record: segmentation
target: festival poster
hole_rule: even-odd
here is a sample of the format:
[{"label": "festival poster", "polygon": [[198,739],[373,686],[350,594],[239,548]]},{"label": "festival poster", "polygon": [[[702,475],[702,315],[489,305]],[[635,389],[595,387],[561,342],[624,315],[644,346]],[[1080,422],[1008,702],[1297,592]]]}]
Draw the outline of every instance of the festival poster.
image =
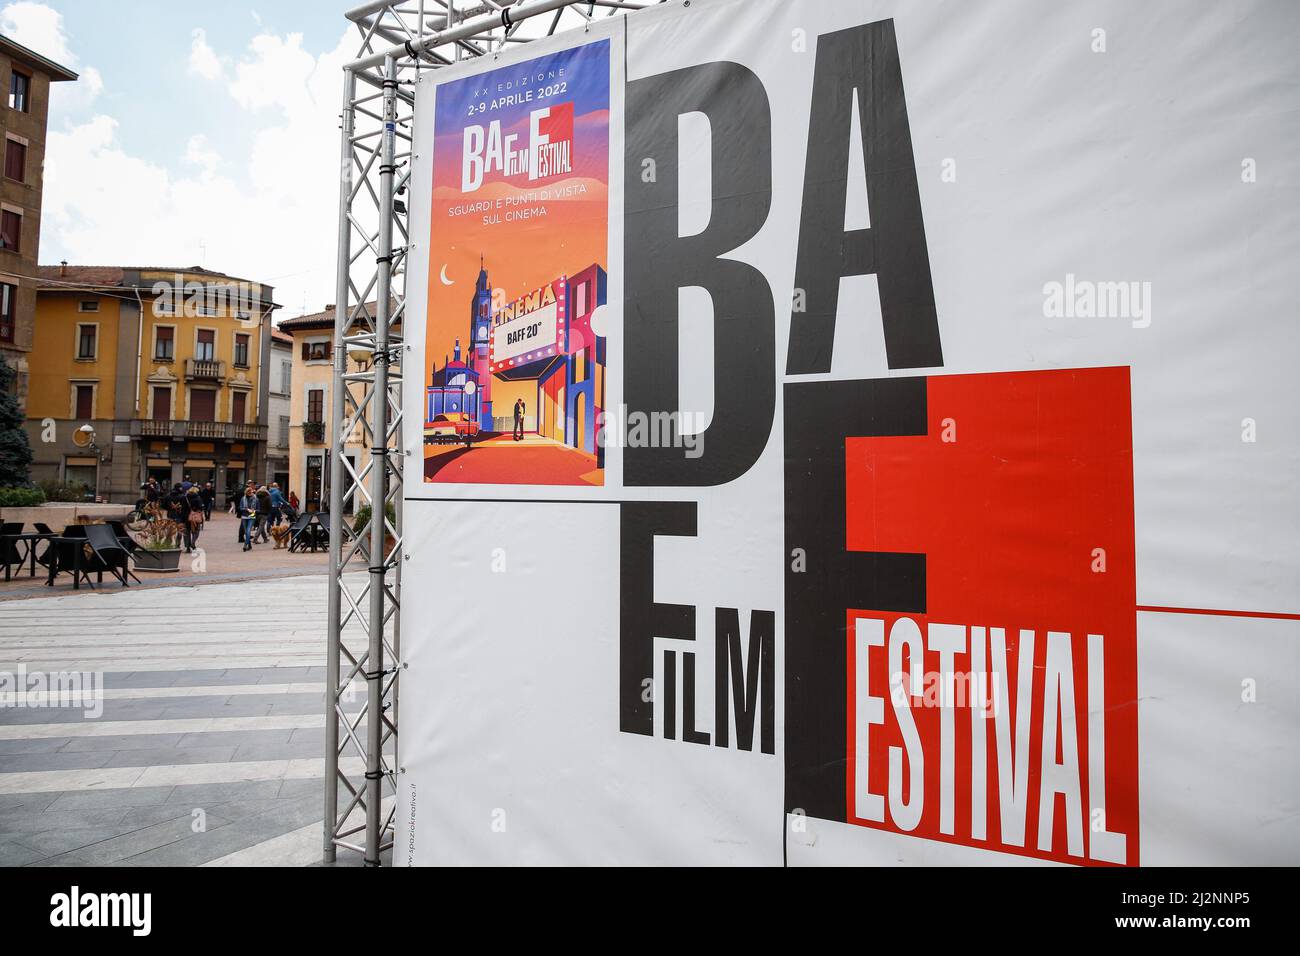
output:
[{"label": "festival poster", "polygon": [[[1149,866],[1293,864],[1300,856],[1296,673],[1300,665],[1300,499],[1293,493],[1299,425],[1291,312],[1297,230],[1281,215],[1300,180],[1282,119],[1295,113],[1294,59],[1281,37],[1295,4],[1198,5],[1204,31],[1237,39],[1208,47],[1187,33],[1182,5],[1091,0],[1089,16],[1031,17],[1005,3],[919,4],[902,0],[694,0],[655,6],[545,44],[588,43],[598,29],[611,35],[609,247],[612,381],[603,425],[615,439],[602,488],[549,490],[526,466],[503,485],[405,486],[402,640],[401,848],[408,863],[473,864]],[[547,265],[503,294],[487,359],[504,459],[534,446],[513,437],[498,391],[534,348],[516,334],[573,285],[552,286],[564,232],[526,241],[520,260],[497,263],[490,240],[465,247],[469,216],[430,223],[435,99],[473,68],[497,77],[499,60],[425,76],[415,124],[414,232],[440,241],[412,252],[413,305],[435,304],[409,331],[441,330],[439,272],[510,269],[541,256]],[[438,369],[465,329],[463,285],[450,287],[448,329],[429,350]],[[1187,101],[1189,65],[1223,86],[1222,95]],[[417,406],[430,382],[408,376],[404,407]],[[1093,52],[1099,22],[1112,39],[1111,53]],[[451,461],[487,461],[484,442]],[[993,59],[978,37],[1008,37]],[[467,154],[454,137],[455,176]]]},{"label": "festival poster", "polygon": [[429,483],[512,484],[603,486],[604,458],[599,432],[605,406],[606,339],[600,309],[606,300],[610,66],[609,40],[602,40],[437,86],[436,96],[429,284],[424,379],[424,480]]}]

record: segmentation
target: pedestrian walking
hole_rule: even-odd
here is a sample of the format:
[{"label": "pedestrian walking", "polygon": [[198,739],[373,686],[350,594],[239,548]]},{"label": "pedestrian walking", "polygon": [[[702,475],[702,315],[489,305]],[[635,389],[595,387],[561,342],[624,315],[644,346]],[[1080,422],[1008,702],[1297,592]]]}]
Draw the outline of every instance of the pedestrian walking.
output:
[{"label": "pedestrian walking", "polygon": [[267,543],[270,539],[269,532],[272,514],[271,496],[267,488],[263,485],[256,493],[258,504],[256,532],[254,543]]},{"label": "pedestrian walking", "polygon": [[272,508],[272,524],[277,527],[282,519],[287,502],[278,484],[273,482],[269,489]]},{"label": "pedestrian walking", "polygon": [[182,532],[182,543],[187,554],[192,553],[194,538],[193,527],[190,519],[193,510],[190,497],[182,489],[182,485],[176,484],[166,499],[166,510],[168,518],[181,526]]},{"label": "pedestrian walking", "polygon": [[257,517],[258,501],[250,483],[238,503],[238,512],[240,519],[240,540],[244,543],[243,552],[251,551],[254,535],[254,525]]},{"label": "pedestrian walking", "polygon": [[[237,498],[232,498],[232,509],[236,515],[242,519],[242,505],[243,499],[249,496],[255,497],[255,487],[251,481],[248,481],[243,491]],[[246,539],[244,522],[240,520],[237,541],[243,544]]]},{"label": "pedestrian walking", "polygon": [[210,521],[215,500],[215,489],[211,481],[205,483],[200,493],[200,497],[202,504],[204,517],[205,521]]},{"label": "pedestrian walking", "polygon": [[187,539],[187,551],[192,551],[196,546],[206,520],[204,503],[198,488],[194,485],[186,496],[187,513],[186,517]]}]

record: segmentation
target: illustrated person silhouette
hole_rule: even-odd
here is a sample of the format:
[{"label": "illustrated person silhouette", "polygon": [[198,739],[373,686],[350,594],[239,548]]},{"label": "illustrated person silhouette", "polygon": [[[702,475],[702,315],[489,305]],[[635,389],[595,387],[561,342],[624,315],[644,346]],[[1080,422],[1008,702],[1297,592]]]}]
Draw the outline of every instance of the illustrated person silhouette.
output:
[{"label": "illustrated person silhouette", "polygon": [[514,424],[512,436],[513,440],[518,441],[522,440],[523,436],[523,428],[524,406],[522,399],[517,399],[513,409],[514,415],[513,420]]}]

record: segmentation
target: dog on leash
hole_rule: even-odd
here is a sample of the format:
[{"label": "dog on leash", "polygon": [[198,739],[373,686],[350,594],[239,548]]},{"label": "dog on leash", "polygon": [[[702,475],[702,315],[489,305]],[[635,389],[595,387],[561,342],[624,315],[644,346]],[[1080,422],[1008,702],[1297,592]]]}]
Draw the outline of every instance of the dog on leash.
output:
[{"label": "dog on leash", "polygon": [[291,530],[289,525],[282,526],[274,526],[270,528],[270,533],[275,542],[275,550],[287,548],[291,537]]}]

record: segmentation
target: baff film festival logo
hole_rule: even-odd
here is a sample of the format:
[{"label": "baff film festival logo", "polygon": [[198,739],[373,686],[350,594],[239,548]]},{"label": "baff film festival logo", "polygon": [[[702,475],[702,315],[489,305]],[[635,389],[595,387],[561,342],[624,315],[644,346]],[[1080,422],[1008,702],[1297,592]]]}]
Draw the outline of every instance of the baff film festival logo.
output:
[{"label": "baff film festival logo", "polygon": [[[783,415],[785,576],[783,670],[785,801],[792,823],[820,819],[995,852],[1092,865],[1139,864],[1136,596],[1131,381],[1126,366],[947,375],[893,22],[886,20],[819,36],[800,214],[788,343],[778,405],[780,295],[767,273],[732,255],[770,223],[776,167],[768,150],[773,114],[763,81],[734,63],[709,63],[629,82],[626,97],[628,170],[655,153],[658,181],[626,176],[625,403],[630,412],[668,412],[680,404],[677,383],[679,287],[700,285],[726,304],[715,309],[715,341],[744,340],[745,349],[715,347],[715,400],[703,454],[691,460],[658,447],[627,447],[622,459],[626,487],[717,488],[749,473],[765,452],[776,416]],[[698,536],[699,501],[685,499],[620,505],[620,731],[690,744],[776,755],[776,608],[711,607],[707,591],[693,604],[655,601],[656,539]],[[697,234],[681,236],[675,196],[680,115],[702,111],[711,123],[715,181],[727,183],[729,211]],[[830,380],[837,323],[868,318],[839,301],[843,276],[876,275],[889,379]],[[862,150],[871,225],[845,227],[850,150]],[[713,688],[697,678],[697,616],[713,619]],[[861,109],[861,146],[853,140],[851,111]]]},{"label": "baff film festival logo", "polygon": [[574,102],[568,101],[534,109],[529,113],[526,128],[527,138],[521,145],[519,133],[504,132],[500,119],[491,120],[487,125],[467,125],[464,131],[462,162],[462,192],[469,193],[479,190],[488,174],[497,173],[507,180],[521,179],[530,183],[573,172]]}]

